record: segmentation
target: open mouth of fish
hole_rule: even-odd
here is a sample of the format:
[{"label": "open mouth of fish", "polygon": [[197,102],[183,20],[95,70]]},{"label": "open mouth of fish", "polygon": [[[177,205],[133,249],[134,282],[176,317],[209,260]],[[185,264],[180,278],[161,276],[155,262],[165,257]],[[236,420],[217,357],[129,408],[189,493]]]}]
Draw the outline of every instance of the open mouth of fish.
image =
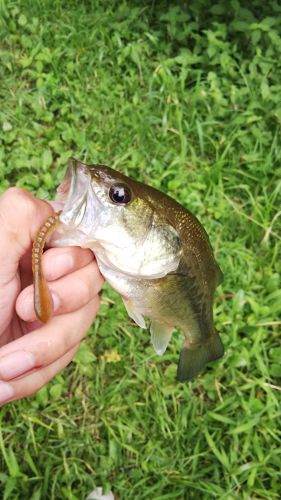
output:
[{"label": "open mouth of fish", "polygon": [[98,222],[98,217],[102,208],[93,188],[93,177],[88,167],[73,159],[70,159],[64,178],[57,190],[57,196],[55,201],[62,205],[62,210],[59,216],[60,225],[51,238],[52,245],[57,246],[71,245],[84,247],[88,246],[89,240],[94,240],[93,236],[95,232]]},{"label": "open mouth of fish", "polygon": [[91,187],[91,180],[90,175],[85,166],[79,163],[74,160],[70,159],[64,178],[57,190],[56,202],[62,203],[63,207],[62,213],[60,215],[60,219],[61,223],[70,229],[77,228],[81,223],[85,214],[87,203],[87,198],[88,192]]}]

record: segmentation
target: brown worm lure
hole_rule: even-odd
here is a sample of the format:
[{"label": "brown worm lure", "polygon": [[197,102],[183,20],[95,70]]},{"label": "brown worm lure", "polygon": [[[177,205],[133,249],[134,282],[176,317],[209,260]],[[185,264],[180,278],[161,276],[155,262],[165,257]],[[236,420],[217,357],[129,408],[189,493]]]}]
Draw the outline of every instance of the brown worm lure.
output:
[{"label": "brown worm lure", "polygon": [[42,269],[42,256],[46,239],[61,223],[59,219],[60,212],[58,212],[48,218],[40,227],[34,238],[32,253],[32,265],[34,289],[34,306],[36,315],[39,320],[45,323],[49,320],[52,315],[53,309],[53,304],[51,295],[45,278]]}]

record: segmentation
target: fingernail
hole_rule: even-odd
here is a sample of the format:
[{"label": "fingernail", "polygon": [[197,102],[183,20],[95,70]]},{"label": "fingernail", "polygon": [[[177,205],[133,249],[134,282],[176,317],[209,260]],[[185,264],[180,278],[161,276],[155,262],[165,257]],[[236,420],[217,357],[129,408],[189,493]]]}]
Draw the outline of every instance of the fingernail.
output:
[{"label": "fingernail", "polygon": [[14,378],[26,372],[35,367],[35,361],[34,357],[31,352],[23,351],[17,351],[0,358],[0,378],[5,380],[9,380]]},{"label": "fingernail", "polygon": [[53,306],[53,310],[54,312],[58,310],[61,304],[61,301],[58,295],[57,294],[52,292],[51,294],[52,296]]},{"label": "fingernail", "polygon": [[9,384],[5,382],[1,382],[0,380],[0,404],[2,404],[11,399],[15,395],[15,391],[13,387]]}]

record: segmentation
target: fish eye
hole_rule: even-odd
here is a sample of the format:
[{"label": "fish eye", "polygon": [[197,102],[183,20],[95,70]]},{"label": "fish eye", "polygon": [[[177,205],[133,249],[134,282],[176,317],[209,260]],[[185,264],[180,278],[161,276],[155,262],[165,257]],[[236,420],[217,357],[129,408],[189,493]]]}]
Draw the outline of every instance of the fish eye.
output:
[{"label": "fish eye", "polygon": [[116,184],[112,186],[111,185],[109,192],[109,196],[113,203],[120,205],[125,205],[129,203],[131,201],[132,195],[130,188],[127,185],[123,184]]}]

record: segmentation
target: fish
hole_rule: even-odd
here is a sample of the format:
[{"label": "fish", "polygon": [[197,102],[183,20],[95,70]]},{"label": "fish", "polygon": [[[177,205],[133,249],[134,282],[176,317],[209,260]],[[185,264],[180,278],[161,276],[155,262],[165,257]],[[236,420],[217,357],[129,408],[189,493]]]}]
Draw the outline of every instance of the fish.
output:
[{"label": "fish", "polygon": [[64,179],[58,189],[57,201],[63,204],[62,212],[54,219],[56,230],[51,239],[51,246],[69,246],[73,245],[91,249],[94,253],[100,271],[109,285],[121,295],[128,314],[140,328],[146,328],[146,319],[150,320],[151,342],[158,356],[164,354],[175,329],[179,328],[185,336],[177,368],[177,379],[181,382],[191,381],[200,374],[208,363],[223,356],[224,349],[220,336],[214,327],[213,308],[215,289],[223,281],[223,274],[215,259],[208,235],[200,222],[191,212],[169,196],[150,186],[133,179],[107,166],[100,164],[87,165],[71,157]]}]

